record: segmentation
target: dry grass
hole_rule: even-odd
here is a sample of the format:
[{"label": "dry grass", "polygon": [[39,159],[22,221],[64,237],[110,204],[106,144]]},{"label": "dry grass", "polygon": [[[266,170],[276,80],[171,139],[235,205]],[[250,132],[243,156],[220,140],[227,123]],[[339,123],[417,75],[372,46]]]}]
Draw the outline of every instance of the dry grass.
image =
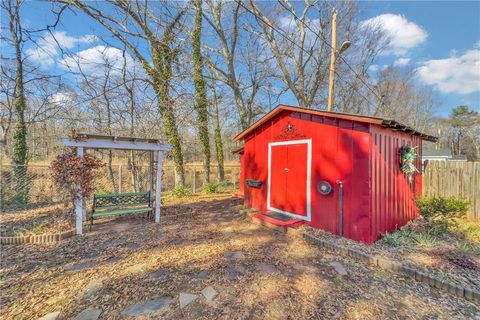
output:
[{"label": "dry grass", "polygon": [[[321,250],[307,245],[301,240],[288,238],[242,219],[231,210],[239,202],[222,195],[166,203],[161,224],[155,224],[138,217],[123,217],[105,221],[95,226],[93,232],[53,245],[36,245],[6,246],[2,248],[1,285],[1,319],[36,319],[49,312],[61,310],[63,319],[70,319],[87,307],[97,307],[103,310],[101,319],[119,319],[121,311],[128,305],[162,297],[172,297],[172,303],[166,313],[153,313],[145,317],[149,319],[284,319],[381,319],[413,318],[462,319],[480,317],[479,307],[456,297],[431,291],[429,287],[392,274],[376,275],[376,269],[341,256],[336,257]],[[209,284],[220,293],[212,303],[201,297],[182,311],[179,307],[178,296],[180,292],[198,293]],[[242,251],[246,257],[233,263],[246,267],[246,275],[237,280],[229,279],[226,270],[230,262],[223,256],[230,251]],[[102,290],[90,297],[85,296],[86,287],[94,279],[102,281]],[[340,278],[328,263],[339,260],[346,268],[349,274],[346,278]],[[275,275],[258,272],[258,263],[273,265],[278,271]],[[91,263],[90,268],[68,272],[68,267],[79,263]],[[165,271],[166,277],[152,281],[150,273],[160,268]],[[194,281],[191,276],[201,271],[208,271],[208,279]],[[191,218],[192,210],[198,215]]]}]

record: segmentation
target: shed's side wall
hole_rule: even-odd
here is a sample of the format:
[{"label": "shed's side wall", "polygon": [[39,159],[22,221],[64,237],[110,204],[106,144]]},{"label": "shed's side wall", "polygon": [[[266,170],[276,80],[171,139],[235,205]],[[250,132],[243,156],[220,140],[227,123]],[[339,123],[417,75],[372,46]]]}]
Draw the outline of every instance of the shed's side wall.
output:
[{"label": "shed's side wall", "polygon": [[418,137],[376,126],[371,126],[372,141],[371,148],[371,176],[372,186],[371,201],[372,207],[371,211],[372,235],[373,241],[377,240],[385,233],[392,232],[418,216],[418,210],[414,203],[415,196],[420,196],[422,192],[422,178],[421,173],[414,174],[413,183],[409,183],[406,175],[401,172],[400,165],[400,149],[404,145],[418,146],[417,150],[418,154],[415,164],[419,171],[421,171],[422,140]]},{"label": "shed's side wall", "polygon": [[[339,233],[339,187],[336,180],[342,181],[344,188],[344,236],[352,239],[369,243],[372,242],[370,216],[370,160],[371,142],[368,124],[296,112],[289,112],[285,111],[261,126],[245,139],[245,147],[242,159],[244,179],[257,179],[263,181],[260,189],[244,186],[245,204],[261,211],[267,211],[268,169],[268,142],[303,139],[312,139],[312,179],[311,183],[312,219],[310,226],[337,234]],[[332,194],[325,196],[320,195],[316,189],[317,184],[323,180],[328,181],[335,190]],[[294,125],[296,137],[282,138],[283,130],[288,122]],[[293,195],[296,190],[289,190]]]}]

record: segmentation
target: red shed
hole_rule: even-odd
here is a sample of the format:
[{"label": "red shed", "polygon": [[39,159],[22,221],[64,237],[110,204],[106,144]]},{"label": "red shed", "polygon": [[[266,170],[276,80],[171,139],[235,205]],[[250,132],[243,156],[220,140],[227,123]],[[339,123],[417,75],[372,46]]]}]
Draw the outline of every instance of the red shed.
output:
[{"label": "red shed", "polygon": [[400,150],[405,145],[416,147],[418,156],[414,165],[421,170],[422,140],[436,141],[436,137],[426,135],[395,121],[380,118],[322,111],[279,105],[252,126],[235,137],[235,141],[244,140],[244,148],[240,151],[241,167],[240,181],[245,205],[261,211],[256,217],[278,225],[293,226],[305,223],[314,228],[320,229],[358,241],[373,243],[386,233],[391,232],[418,216],[413,197],[421,194],[422,180],[420,172],[409,179],[400,169]]}]

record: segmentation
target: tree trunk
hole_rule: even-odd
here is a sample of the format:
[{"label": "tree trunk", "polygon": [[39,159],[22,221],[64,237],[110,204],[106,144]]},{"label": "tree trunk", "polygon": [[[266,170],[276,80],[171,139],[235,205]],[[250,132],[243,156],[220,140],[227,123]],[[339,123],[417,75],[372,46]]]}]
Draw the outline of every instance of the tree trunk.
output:
[{"label": "tree trunk", "polygon": [[22,31],[19,14],[20,4],[15,2],[15,7],[12,7],[13,0],[8,2],[9,26],[15,49],[15,57],[16,65],[14,99],[14,106],[16,114],[16,122],[13,134],[13,146],[12,161],[14,165],[14,172],[16,184],[17,200],[22,203],[26,203],[28,196],[28,188],[26,183],[27,167],[27,154],[28,150],[26,138],[27,134],[27,129],[25,119],[26,101],[24,91],[24,83],[23,64],[21,48],[22,38]]},{"label": "tree trunk", "polygon": [[213,98],[214,116],[214,132],[216,151],[216,155],[218,167],[218,182],[221,183],[225,181],[224,164],[223,142],[222,139],[220,124],[219,118],[218,101],[216,93],[215,84],[212,80],[212,94]]},{"label": "tree trunk", "polygon": [[211,159],[209,142],[208,121],[207,99],[206,94],[206,84],[203,73],[203,59],[201,53],[202,14],[202,0],[197,0],[195,3],[196,8],[195,27],[192,37],[193,56],[194,64],[194,81],[196,102],[195,107],[197,114],[197,122],[200,144],[203,155],[204,179],[204,183],[210,183],[210,157]]},{"label": "tree trunk", "polygon": [[153,82],[159,103],[158,108],[163,120],[163,124],[168,143],[172,146],[172,152],[176,174],[175,181],[175,186],[178,188],[185,188],[185,176],[183,155],[181,147],[181,140],[179,135],[172,103],[169,92],[170,86],[170,81],[172,77],[172,66],[175,56],[169,47],[167,44],[162,44],[162,48],[156,48],[152,49],[152,55],[154,66],[153,76],[154,80]]}]

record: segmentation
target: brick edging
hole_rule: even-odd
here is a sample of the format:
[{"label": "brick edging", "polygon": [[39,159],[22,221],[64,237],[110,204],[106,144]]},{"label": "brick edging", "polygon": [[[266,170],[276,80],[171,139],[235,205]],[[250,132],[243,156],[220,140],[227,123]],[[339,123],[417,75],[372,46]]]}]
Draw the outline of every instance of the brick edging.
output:
[{"label": "brick edging", "polygon": [[[476,303],[480,303],[480,292],[451,284],[413,268],[394,260],[376,255],[373,255],[339,245],[327,240],[321,239],[295,228],[288,228],[287,235],[292,237],[303,238],[307,243],[328,249],[335,252],[343,254],[369,264],[380,267],[381,269],[397,273],[423,283],[427,284],[438,291],[444,291],[449,293]],[[267,224],[252,218],[247,210],[240,210],[240,214],[243,214],[255,223],[274,230],[278,232],[282,232],[283,228]]]},{"label": "brick edging", "polygon": [[381,269],[397,273],[423,283],[427,284],[438,291],[444,291],[476,303],[480,303],[480,292],[470,289],[448,283],[438,278],[418,270],[392,259],[369,254],[353,249],[338,245],[330,241],[318,238],[310,234],[294,229],[289,229],[289,233],[293,236],[303,238],[308,243],[334,251],[348,256],[369,264],[380,267]]},{"label": "brick edging", "polygon": [[75,229],[73,229],[68,231],[56,234],[44,234],[27,236],[7,237],[0,237],[0,244],[4,245],[13,244],[22,244],[27,243],[40,244],[52,243],[57,242],[75,235]]}]

